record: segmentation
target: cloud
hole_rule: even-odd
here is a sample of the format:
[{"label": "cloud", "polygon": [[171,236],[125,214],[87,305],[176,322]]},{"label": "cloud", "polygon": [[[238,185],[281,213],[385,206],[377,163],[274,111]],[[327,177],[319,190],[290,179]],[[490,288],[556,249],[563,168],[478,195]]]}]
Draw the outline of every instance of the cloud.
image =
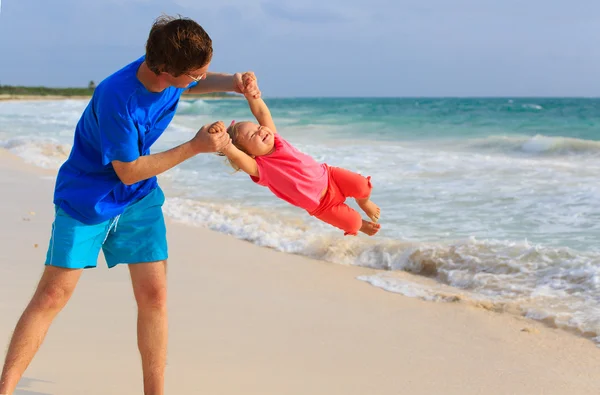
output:
[{"label": "cloud", "polygon": [[385,95],[554,94],[600,94],[600,79],[594,78],[600,62],[596,39],[600,34],[600,0],[579,0],[579,8],[560,1],[527,0],[482,1],[478,0],[222,0],[215,2],[192,0],[116,0],[94,1],[70,0],[15,0],[2,2],[0,20],[1,83],[43,84],[57,86],[84,85],[92,79],[97,81],[143,53],[145,40],[153,20],[163,13],[194,18],[210,33],[215,47],[212,70],[230,72],[251,69],[258,73],[266,95]]},{"label": "cloud", "polygon": [[236,10],[250,19],[255,18],[261,14],[260,7],[260,3],[255,1],[241,0],[221,0],[217,2],[206,2],[194,0],[171,0],[172,3],[186,10],[188,14],[200,17],[200,19],[204,19],[206,17],[220,14],[224,10]]},{"label": "cloud", "polygon": [[315,23],[320,24],[347,21],[347,18],[341,13],[322,8],[290,6],[279,2],[262,2],[261,7],[267,16],[279,18],[287,21],[305,23]]}]

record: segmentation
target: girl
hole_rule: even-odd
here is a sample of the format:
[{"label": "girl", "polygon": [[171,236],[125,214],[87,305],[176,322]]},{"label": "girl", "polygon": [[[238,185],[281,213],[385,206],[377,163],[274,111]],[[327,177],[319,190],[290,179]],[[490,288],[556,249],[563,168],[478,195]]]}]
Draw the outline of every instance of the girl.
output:
[{"label": "girl", "polygon": [[[258,123],[233,121],[226,131],[233,141],[219,154],[227,157],[235,171],[241,170],[248,174],[255,183],[267,187],[278,197],[293,205],[306,210],[310,215],[344,231],[344,235],[357,235],[358,230],[372,237],[380,230],[379,222],[380,208],[370,200],[371,186],[370,178],[341,168],[318,163],[311,157],[297,150],[278,134],[269,110],[259,94],[245,94],[250,108]],[[359,206],[373,222],[363,220],[360,214],[344,203],[347,197],[353,197]],[[245,73],[242,78],[245,88],[256,83],[253,73]],[[211,126],[211,132],[218,133],[224,131],[225,125],[219,121]]]}]

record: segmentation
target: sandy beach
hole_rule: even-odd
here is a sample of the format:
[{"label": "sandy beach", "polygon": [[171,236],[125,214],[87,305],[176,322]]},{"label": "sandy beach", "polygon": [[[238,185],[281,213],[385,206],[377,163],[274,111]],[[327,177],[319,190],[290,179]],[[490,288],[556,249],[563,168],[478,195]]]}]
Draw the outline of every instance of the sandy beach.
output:
[{"label": "sandy beach", "polygon": [[[166,394],[304,394],[322,395],[411,394],[546,394],[582,395],[600,393],[600,350],[592,341],[518,317],[454,303],[432,303],[387,292],[355,279],[359,275],[375,273],[372,269],[336,265],[262,248],[226,235],[169,221],[170,260],[169,267],[170,338]],[[141,371],[135,338],[136,312],[126,266],[108,270],[101,257],[97,269],[86,271],[66,309],[58,316],[36,358],[26,372],[15,395],[141,394]],[[0,338],[3,353],[13,328],[42,271],[52,219],[53,173],[27,164],[6,151],[0,151],[0,183],[3,195],[0,211],[2,217],[0,259]]]}]

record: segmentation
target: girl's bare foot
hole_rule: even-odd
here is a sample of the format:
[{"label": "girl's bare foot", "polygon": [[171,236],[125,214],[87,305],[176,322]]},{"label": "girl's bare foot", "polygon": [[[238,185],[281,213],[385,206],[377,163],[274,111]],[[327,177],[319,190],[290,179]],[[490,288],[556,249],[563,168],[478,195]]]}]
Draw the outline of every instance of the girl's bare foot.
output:
[{"label": "girl's bare foot", "polygon": [[369,199],[356,199],[356,201],[359,206],[373,222],[378,222],[380,215],[380,208],[373,202]]},{"label": "girl's bare foot", "polygon": [[363,220],[361,228],[359,230],[364,233],[370,236],[372,236],[376,234],[380,229],[381,225],[371,222]]}]

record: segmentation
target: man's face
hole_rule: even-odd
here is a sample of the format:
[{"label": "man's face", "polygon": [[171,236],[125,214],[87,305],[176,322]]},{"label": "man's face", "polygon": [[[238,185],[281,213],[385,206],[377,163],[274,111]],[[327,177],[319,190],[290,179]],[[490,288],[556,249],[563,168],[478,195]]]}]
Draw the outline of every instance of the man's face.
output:
[{"label": "man's face", "polygon": [[165,73],[167,77],[166,79],[169,85],[179,88],[187,88],[192,82],[199,81],[205,78],[209,67],[210,63],[202,67],[194,70],[192,70],[177,77],[172,76],[171,74]]}]

